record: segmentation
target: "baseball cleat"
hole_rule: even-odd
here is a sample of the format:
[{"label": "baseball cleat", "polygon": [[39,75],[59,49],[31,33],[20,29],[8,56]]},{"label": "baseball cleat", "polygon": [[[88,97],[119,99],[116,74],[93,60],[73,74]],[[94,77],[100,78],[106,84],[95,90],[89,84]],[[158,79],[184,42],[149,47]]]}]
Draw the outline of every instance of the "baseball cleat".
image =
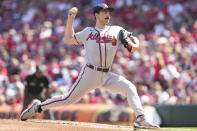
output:
[{"label": "baseball cleat", "polygon": [[36,116],[34,115],[38,112],[38,108],[41,103],[41,101],[37,100],[35,100],[29,109],[25,109],[22,113],[20,117],[21,122],[22,121],[26,121],[28,119],[34,117],[32,116]]},{"label": "baseball cleat", "polygon": [[139,115],[141,116],[138,116],[136,121],[134,123],[134,128],[137,129],[159,129],[160,127],[158,125],[151,123],[146,120],[144,115]]}]

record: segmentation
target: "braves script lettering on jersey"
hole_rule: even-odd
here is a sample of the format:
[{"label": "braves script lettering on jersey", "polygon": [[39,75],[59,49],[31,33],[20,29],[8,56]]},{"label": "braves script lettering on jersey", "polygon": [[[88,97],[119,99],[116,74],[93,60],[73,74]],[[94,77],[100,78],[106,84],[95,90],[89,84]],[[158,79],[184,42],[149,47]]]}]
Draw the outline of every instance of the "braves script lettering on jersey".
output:
[{"label": "braves script lettering on jersey", "polygon": [[94,33],[92,32],[88,35],[88,39],[87,37],[86,41],[90,39],[92,40],[96,40],[96,43],[112,43],[113,46],[117,45],[116,44],[116,39],[114,35],[112,39],[112,36],[108,34],[103,36],[103,37],[100,38],[102,40],[99,40],[99,36],[100,37],[99,33],[92,34]]},{"label": "braves script lettering on jersey", "polygon": [[87,67],[87,64],[90,64],[94,66],[99,67],[110,68],[112,65],[113,60],[117,49],[120,42],[118,38],[118,34],[120,30],[124,28],[117,26],[107,26],[103,29],[100,29],[96,27],[88,27],[86,28],[82,31],[75,34],[75,38],[79,44],[84,44],[84,47],[86,51],[86,59],[87,63],[82,69],[80,73],[78,78],[67,95],[58,96],[51,99],[49,99],[42,103],[41,106],[42,110],[45,110],[55,106],[62,105],[66,105],[74,103],[78,101],[82,96],[90,91],[99,87],[113,92],[120,93],[127,96],[129,105],[133,108],[137,116],[144,113],[143,112],[142,107],[135,87],[133,84],[122,76],[116,74],[111,72],[107,72],[97,71]]},{"label": "braves script lettering on jersey", "polygon": [[88,27],[86,28],[82,31],[75,34],[75,37],[78,42],[84,44],[84,47],[86,51],[86,59],[87,63],[91,64],[95,66],[102,67],[110,67],[112,64],[118,45],[119,42],[118,37],[119,30],[122,29],[121,27],[117,26],[107,26],[103,29],[100,29],[96,27]]}]

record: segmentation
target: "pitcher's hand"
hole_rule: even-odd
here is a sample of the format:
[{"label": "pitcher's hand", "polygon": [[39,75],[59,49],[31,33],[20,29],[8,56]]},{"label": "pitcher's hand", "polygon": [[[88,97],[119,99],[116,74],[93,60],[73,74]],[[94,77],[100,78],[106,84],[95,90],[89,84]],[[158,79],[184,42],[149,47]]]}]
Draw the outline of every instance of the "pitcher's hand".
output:
[{"label": "pitcher's hand", "polygon": [[78,10],[78,8],[77,7],[73,7],[69,10],[68,14],[68,18],[74,19],[76,17]]}]

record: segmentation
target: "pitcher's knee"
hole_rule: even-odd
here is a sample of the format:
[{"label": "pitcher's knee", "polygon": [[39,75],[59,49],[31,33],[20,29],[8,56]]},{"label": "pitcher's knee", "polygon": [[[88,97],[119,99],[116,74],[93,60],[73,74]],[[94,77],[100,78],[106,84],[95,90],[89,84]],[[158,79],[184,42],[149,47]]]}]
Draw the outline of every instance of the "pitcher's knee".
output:
[{"label": "pitcher's knee", "polygon": [[127,89],[127,92],[125,93],[130,94],[134,94],[135,93],[136,95],[137,91],[137,90],[135,86],[136,85],[130,84]]},{"label": "pitcher's knee", "polygon": [[78,98],[74,98],[74,97],[67,96],[67,98],[66,96],[63,102],[65,106],[66,105],[67,105],[75,103],[77,100],[78,102]]},{"label": "pitcher's knee", "polygon": [[58,105],[66,105],[70,103],[69,96],[67,95],[63,95],[59,96],[55,96],[51,99],[53,99],[53,102],[51,103],[56,103],[54,104],[58,103]]}]

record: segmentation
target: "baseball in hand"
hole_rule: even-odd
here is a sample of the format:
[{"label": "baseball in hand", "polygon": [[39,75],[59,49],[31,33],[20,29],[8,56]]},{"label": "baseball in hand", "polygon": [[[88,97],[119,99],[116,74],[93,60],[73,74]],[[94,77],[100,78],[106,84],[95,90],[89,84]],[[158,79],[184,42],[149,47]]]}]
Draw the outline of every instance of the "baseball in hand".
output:
[{"label": "baseball in hand", "polygon": [[72,7],[74,8],[71,8],[69,12],[72,14],[77,14],[78,10],[78,8],[76,7]]}]

